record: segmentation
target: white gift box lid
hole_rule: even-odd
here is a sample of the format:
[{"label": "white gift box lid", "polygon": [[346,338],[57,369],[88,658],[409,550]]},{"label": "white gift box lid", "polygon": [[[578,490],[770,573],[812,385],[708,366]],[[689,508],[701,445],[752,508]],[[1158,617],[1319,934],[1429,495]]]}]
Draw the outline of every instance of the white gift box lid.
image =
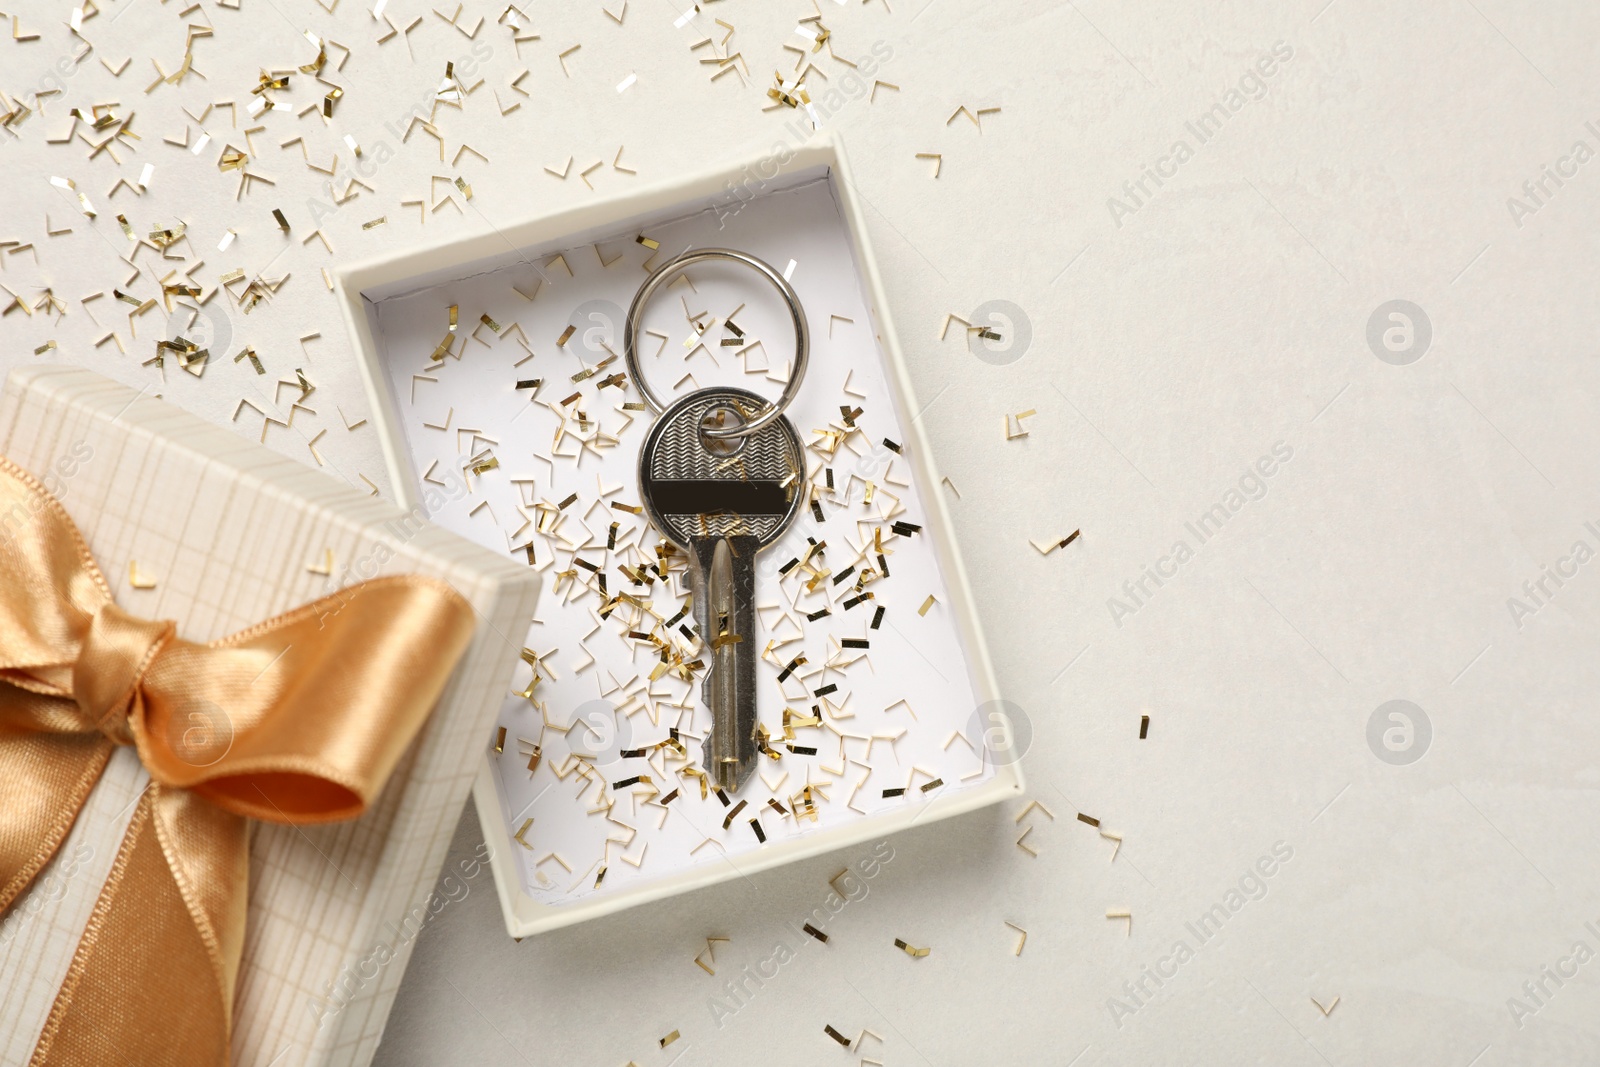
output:
[{"label": "white gift box lid", "polygon": [[[121,607],[143,617],[173,619],[184,638],[214,640],[368,577],[412,573],[441,578],[468,600],[479,617],[476,632],[430,717],[367,815],[351,822],[311,827],[254,824],[251,836],[248,931],[235,999],[233,1061],[238,1067],[364,1065],[372,1058],[409,956],[417,908],[426,906],[481,755],[482,741],[508,686],[540,584],[532,572],[373,496],[161,401],[86,370],[37,365],[13,370],[0,397],[0,453],[41,479],[76,522]],[[0,1063],[27,1062],[147,776],[130,749],[120,749],[54,860],[0,921]],[[135,565],[143,586],[134,588],[129,575]]]}]

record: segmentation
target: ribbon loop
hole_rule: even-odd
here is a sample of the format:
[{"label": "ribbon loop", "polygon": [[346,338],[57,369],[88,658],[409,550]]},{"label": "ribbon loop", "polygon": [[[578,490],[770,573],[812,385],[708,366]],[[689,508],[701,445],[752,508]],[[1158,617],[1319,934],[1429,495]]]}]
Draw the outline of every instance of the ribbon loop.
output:
[{"label": "ribbon loop", "polygon": [[148,667],[175,633],[173,622],[140,619],[124,611],[113,602],[107,600],[91,619],[73,670],[73,695],[89,724],[120,745],[131,745],[135,741],[128,722],[128,714]]}]

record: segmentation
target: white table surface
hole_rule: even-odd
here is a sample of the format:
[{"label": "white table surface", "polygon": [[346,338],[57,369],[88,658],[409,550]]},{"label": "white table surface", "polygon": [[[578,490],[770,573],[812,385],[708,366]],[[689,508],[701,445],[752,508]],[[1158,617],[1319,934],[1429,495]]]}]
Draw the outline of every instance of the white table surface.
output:
[{"label": "white table surface", "polygon": [[[1600,618],[1600,564],[1570,558],[1575,541],[1600,551],[1600,464],[1593,257],[1600,200],[1600,106],[1590,88],[1600,17],[1589,5],[1325,3],[1165,4],[820,0],[839,56],[891,46],[875,97],[851,96],[826,120],[844,133],[938,463],[963,494],[952,511],[1006,694],[1028,715],[1030,792],[1056,815],[1028,814],[1036,859],[1015,846],[1017,804],[895,836],[892,859],[827,926],[827,946],[796,933],[852,851],[514,944],[485,879],[443,910],[420,940],[376,1064],[1005,1064],[1571,1064],[1599,1059],[1600,807],[1593,627]],[[357,1],[243,0],[241,7],[107,0],[83,29],[96,51],[0,147],[8,182],[0,222],[0,282],[33,306],[48,286],[68,312],[0,317],[1,367],[49,357],[92,366],[227,424],[243,396],[287,422],[297,366],[317,388],[268,445],[386,485],[366,400],[320,267],[449,233],[463,216],[401,206],[462,175],[484,219],[552,208],[603,192],[776,140],[794,111],[761,112],[773,67],[791,71],[803,3],[714,2],[682,29],[678,1],[630,0],[619,26],[599,5],[527,4],[539,40],[514,47],[493,3],[473,2],[451,24],[414,0],[391,0],[384,13],[412,32],[377,45],[380,26]],[[207,289],[235,267],[290,279],[249,316],[221,294],[201,335],[214,349],[204,378],[147,367],[166,312],[128,321],[111,288],[156,296],[160,274],[193,263]],[[306,28],[351,47],[334,120],[295,114],[321,96],[300,74],[253,137],[252,189],[215,166],[220,143],[241,147],[258,70],[310,62]],[[0,38],[0,91],[27,102],[74,43],[65,3],[7,5],[24,40]],[[334,252],[313,237],[311,198],[329,199],[293,137],[325,166],[346,136],[396,150],[321,227]],[[419,129],[404,145],[386,128],[477,45],[483,86],[438,120],[448,154]],[[1414,701],[1432,726],[1424,756],[1398,765],[1368,744],[1369,718],[1390,699]],[[61,143],[69,108],[113,101],[136,113],[137,150]],[[1427,350],[1377,358],[1367,323],[1390,300],[1412,301],[1432,326]],[[1003,356],[980,359],[940,325],[994,300],[1018,306]],[[1291,54],[1203,145],[1188,127],[1280,41]],[[192,257],[164,264],[143,248],[133,282],[117,212],[139,232],[186,221]],[[696,62],[716,17],[734,25],[750,83]],[[772,957],[780,941],[795,953],[730,1015],[723,981]],[[1254,500],[1226,495],[1280,441],[1291,452]],[[1123,591],[1182,539],[1193,553],[1134,601]],[[144,89],[181,65],[187,25],[210,23],[185,80]],[[1240,505],[1204,544],[1185,525],[1230,501]],[[51,177],[73,178],[99,214],[91,223]],[[1133,199],[1122,188],[1158,162],[1170,174]],[[452,863],[482,840],[470,811],[459,828]],[[1204,941],[1188,926],[1218,903],[1228,918]],[[1032,409],[1027,438],[1004,439],[1001,416]],[[1029,545],[1080,528],[1081,540],[1046,557]],[[822,52],[813,93],[849,72]],[[852,1055],[822,1032],[876,1032]],[[261,355],[265,378],[230,359],[246,343]],[[109,188],[155,164],[147,192]],[[1121,849],[1076,819],[1080,810],[1122,837]],[[714,979],[692,962],[719,935]],[[1529,598],[1545,566],[1570,574]],[[915,960],[892,947],[896,936],[933,951]],[[1182,138],[1193,151],[1176,167],[1161,161]],[[1270,878],[1244,877],[1278,845]],[[256,436],[263,422],[247,408],[234,426]]]}]

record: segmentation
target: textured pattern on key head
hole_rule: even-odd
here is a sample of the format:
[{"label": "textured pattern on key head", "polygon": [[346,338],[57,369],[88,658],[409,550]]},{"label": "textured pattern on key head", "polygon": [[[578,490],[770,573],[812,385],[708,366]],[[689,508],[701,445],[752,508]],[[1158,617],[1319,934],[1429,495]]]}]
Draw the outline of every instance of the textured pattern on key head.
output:
[{"label": "textured pattern on key head", "polygon": [[780,536],[793,514],[793,507],[777,513],[699,514],[663,513],[652,505],[649,483],[727,481],[743,481],[781,483],[791,478],[785,500],[800,492],[804,459],[798,437],[785,417],[777,420],[748,438],[736,456],[724,457],[711,453],[701,441],[700,424],[706,412],[721,405],[756,413],[765,402],[752,393],[734,389],[709,389],[694,393],[667,410],[647,440],[641,472],[645,477],[641,490],[667,535],[682,545],[697,537],[751,534],[766,544]]},{"label": "textured pattern on key head", "polygon": [[770,542],[783,524],[783,516],[722,514],[718,515],[678,514],[666,514],[661,517],[671,528],[673,539],[686,542],[696,536],[730,536],[747,534],[757,537],[764,545]]},{"label": "textured pattern on key head", "polygon": [[724,458],[711,454],[702,444],[699,432],[700,421],[707,411],[720,405],[741,407],[748,412],[753,409],[747,398],[730,392],[706,391],[670,417],[664,417],[657,446],[651,458],[651,477],[660,480],[731,480],[738,479],[782,481],[798,468],[798,458],[793,450],[790,435],[773,426],[749,437],[735,464],[724,466]]}]

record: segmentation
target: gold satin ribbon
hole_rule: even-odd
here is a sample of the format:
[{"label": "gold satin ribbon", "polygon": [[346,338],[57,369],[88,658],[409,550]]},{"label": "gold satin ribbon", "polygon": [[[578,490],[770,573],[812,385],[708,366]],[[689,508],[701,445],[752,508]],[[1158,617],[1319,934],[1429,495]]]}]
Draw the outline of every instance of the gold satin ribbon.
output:
[{"label": "gold satin ribbon", "polygon": [[248,864],[247,817],[292,825],[355,818],[371,803],[430,712],[474,630],[472,608],[446,584],[415,575],[369,580],[219,641],[199,645],[176,636],[173,622],[141,620],[118,607],[78,530],[59,503],[28,473],[0,456],[0,915],[17,899],[62,844],[116,744],[133,746],[152,780],[140,800],[36,1047],[32,1066],[131,1063],[180,1067],[229,1062],[234,987],[244,942]]}]

